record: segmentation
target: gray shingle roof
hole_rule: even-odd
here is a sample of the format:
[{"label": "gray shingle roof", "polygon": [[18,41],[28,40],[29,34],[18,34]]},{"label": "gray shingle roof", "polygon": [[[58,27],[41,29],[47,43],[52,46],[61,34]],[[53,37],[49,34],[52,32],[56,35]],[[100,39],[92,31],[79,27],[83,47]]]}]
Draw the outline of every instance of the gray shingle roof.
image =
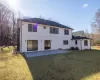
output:
[{"label": "gray shingle roof", "polygon": [[84,37],[76,36],[72,36],[72,40],[83,39],[89,39],[91,38]]},{"label": "gray shingle roof", "polygon": [[73,29],[67,26],[66,26],[54,21],[42,19],[40,18],[31,18],[27,19],[21,19],[21,21],[29,22],[41,24],[47,25],[54,26],[62,28],[72,29],[73,31]]}]

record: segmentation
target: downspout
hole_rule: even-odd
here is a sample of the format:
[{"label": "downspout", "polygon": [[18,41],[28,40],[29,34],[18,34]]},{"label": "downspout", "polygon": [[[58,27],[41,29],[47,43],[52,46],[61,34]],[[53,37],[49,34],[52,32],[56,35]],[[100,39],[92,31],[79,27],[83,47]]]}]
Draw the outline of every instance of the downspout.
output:
[{"label": "downspout", "polygon": [[19,20],[17,18],[17,51],[20,51],[20,35],[19,24]]},{"label": "downspout", "polygon": [[21,28],[19,19],[17,19],[17,51],[20,51],[21,49]]},{"label": "downspout", "polygon": [[90,51],[91,49],[91,38],[90,40]]},{"label": "downspout", "polygon": [[21,35],[21,44],[20,42],[21,46],[21,53],[22,51],[22,20],[21,22],[21,28],[20,26],[21,31],[20,29]]},{"label": "downspout", "polygon": [[82,51],[82,39],[80,43],[81,49]]},{"label": "downspout", "polygon": [[22,50],[22,20],[21,22],[18,18],[17,22],[18,20],[18,24],[17,31],[18,29],[17,34],[17,42],[18,44],[17,43],[17,47],[18,45],[17,50],[21,52]]}]

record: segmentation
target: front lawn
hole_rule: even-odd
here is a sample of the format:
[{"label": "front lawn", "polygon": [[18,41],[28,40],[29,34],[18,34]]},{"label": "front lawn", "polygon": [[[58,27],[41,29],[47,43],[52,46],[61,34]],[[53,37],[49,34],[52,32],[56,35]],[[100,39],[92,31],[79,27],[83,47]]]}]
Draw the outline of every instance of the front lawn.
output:
[{"label": "front lawn", "polygon": [[60,54],[54,55],[44,56],[38,57],[28,58],[27,61],[28,63],[33,76],[34,76],[35,80],[100,80],[100,51],[93,50],[91,51],[75,51],[64,54]]}]

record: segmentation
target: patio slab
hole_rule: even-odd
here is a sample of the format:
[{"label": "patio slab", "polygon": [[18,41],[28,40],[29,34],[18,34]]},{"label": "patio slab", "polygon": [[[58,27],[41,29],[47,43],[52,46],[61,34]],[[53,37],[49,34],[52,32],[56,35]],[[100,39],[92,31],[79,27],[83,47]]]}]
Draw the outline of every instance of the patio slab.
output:
[{"label": "patio slab", "polygon": [[68,52],[70,51],[62,50],[47,50],[45,51],[40,51],[28,52],[24,52],[27,58],[28,57],[32,57],[41,56],[54,54],[59,54]]}]

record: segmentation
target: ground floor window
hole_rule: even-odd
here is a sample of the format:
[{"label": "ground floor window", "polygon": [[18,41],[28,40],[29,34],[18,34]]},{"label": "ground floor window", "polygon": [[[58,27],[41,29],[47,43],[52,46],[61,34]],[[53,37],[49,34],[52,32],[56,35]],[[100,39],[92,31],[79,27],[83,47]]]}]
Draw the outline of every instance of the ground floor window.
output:
[{"label": "ground floor window", "polygon": [[50,49],[51,47],[51,41],[49,40],[45,40],[44,43],[44,49]]},{"label": "ground floor window", "polygon": [[68,45],[68,40],[63,40],[63,45]]},{"label": "ground floor window", "polygon": [[84,46],[88,46],[88,40],[84,40]]},{"label": "ground floor window", "polygon": [[31,51],[38,50],[38,40],[27,40],[27,51]]}]

